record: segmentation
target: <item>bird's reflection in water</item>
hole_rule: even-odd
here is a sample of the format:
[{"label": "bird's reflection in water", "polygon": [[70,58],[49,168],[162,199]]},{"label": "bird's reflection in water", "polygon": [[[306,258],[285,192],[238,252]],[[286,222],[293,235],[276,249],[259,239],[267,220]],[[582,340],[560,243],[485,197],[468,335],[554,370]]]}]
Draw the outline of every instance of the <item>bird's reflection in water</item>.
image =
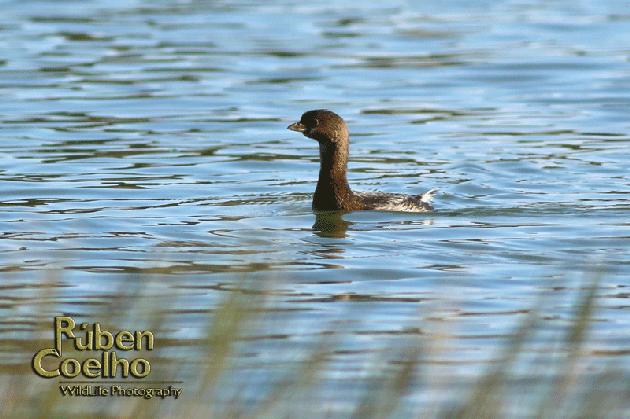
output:
[{"label": "bird's reflection in water", "polygon": [[348,227],[354,223],[347,221],[342,218],[343,212],[339,211],[328,211],[324,212],[316,212],[316,220],[312,228],[314,233],[320,237],[331,238],[345,238]]}]

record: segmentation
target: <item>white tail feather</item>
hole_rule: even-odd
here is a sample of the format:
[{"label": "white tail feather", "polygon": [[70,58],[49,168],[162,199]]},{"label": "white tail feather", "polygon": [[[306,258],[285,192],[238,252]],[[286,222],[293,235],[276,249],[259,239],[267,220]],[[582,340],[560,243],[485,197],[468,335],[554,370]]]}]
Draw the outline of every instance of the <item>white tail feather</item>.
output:
[{"label": "white tail feather", "polygon": [[432,189],[426,192],[421,195],[421,201],[425,203],[431,203],[435,194],[440,190],[438,189]]}]

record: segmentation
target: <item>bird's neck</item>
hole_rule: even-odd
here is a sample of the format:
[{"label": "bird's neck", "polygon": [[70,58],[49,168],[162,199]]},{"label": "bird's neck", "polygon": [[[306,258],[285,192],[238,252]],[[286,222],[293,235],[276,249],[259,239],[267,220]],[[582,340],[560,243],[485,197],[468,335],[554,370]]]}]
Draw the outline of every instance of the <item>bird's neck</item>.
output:
[{"label": "bird's neck", "polygon": [[349,210],[353,207],[354,197],[348,183],[346,174],[349,150],[347,141],[334,143],[330,142],[324,143],[320,142],[319,146],[320,150],[320,169],[318,182],[313,201],[313,207],[318,210]]}]

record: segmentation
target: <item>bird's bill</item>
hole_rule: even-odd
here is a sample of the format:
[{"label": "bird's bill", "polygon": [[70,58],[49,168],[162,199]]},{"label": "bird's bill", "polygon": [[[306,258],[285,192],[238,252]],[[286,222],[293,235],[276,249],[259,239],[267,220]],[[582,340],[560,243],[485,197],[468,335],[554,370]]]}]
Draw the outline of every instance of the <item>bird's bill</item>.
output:
[{"label": "bird's bill", "polygon": [[294,131],[303,133],[305,130],[306,129],[304,125],[300,122],[296,122],[288,126],[287,129]]}]

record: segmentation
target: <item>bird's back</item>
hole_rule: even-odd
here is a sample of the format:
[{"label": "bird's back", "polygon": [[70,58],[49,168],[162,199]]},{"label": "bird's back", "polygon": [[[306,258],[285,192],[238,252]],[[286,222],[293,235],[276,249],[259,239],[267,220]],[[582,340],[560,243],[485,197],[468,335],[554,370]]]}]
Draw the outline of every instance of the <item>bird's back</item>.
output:
[{"label": "bird's back", "polygon": [[372,193],[362,192],[355,192],[354,194],[362,203],[362,209],[369,210],[394,211],[415,212],[425,212],[433,210],[431,202],[438,189],[433,189],[420,195],[412,195],[389,193],[376,192]]}]

